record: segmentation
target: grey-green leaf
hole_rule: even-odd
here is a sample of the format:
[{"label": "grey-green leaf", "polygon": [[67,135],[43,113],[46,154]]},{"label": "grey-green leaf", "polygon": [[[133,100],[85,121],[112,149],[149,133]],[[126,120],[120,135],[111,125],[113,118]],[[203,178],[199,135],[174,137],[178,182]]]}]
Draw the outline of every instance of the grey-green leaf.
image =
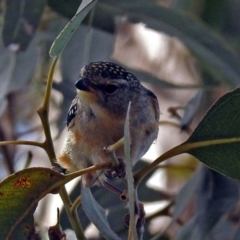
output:
[{"label": "grey-green leaf", "polygon": [[134,181],[133,177],[132,164],[130,150],[131,143],[130,130],[130,116],[131,102],[129,102],[128,110],[126,116],[124,128],[124,150],[126,169],[126,174],[128,190],[129,207],[130,221],[129,226],[132,230],[133,236],[133,240],[137,240],[138,239],[136,230],[135,225],[135,200],[136,202],[135,196]]},{"label": "grey-green leaf", "polygon": [[66,26],[61,32],[56,39],[53,44],[50,50],[50,56],[55,57],[53,56],[58,56],[61,52],[76,30],[77,28],[88,13],[93,7],[96,4],[97,0],[85,0],[84,2],[83,0],[76,14],[70,21]]},{"label": "grey-green leaf", "polygon": [[82,186],[81,189],[82,206],[84,211],[93,224],[96,226],[101,233],[106,239],[119,240],[120,240],[116,233],[113,232],[110,227],[106,217],[105,211],[97,202],[94,198],[92,194],[90,189]]}]

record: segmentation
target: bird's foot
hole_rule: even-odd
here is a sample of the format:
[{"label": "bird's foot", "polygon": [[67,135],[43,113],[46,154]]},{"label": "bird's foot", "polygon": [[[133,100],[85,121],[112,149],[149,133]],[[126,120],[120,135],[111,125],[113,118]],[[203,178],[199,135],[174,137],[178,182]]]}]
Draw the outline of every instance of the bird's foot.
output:
[{"label": "bird's foot", "polygon": [[110,179],[120,178],[124,178],[126,174],[125,168],[125,164],[123,160],[124,159],[118,158],[119,162],[119,164],[118,165],[113,167],[106,170],[105,171],[104,173],[107,178]]}]

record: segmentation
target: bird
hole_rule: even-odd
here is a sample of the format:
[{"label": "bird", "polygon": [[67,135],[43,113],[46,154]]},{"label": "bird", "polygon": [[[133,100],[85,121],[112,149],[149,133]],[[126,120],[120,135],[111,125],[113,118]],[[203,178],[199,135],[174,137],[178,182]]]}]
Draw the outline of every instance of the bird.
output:
[{"label": "bird", "polygon": [[[98,164],[111,163],[112,159],[108,151],[103,150],[108,146],[112,145],[124,136],[124,126],[129,103],[131,102],[129,117],[129,125],[131,142],[130,149],[130,155],[133,167],[148,150],[158,135],[160,109],[157,98],[153,92],[143,86],[136,76],[123,67],[113,62],[100,61],[98,62],[92,62],[82,68],[80,72],[80,76],[75,85],[77,91],[77,95],[73,100],[68,112],[67,121],[67,125],[68,131],[64,147],[57,159],[58,164],[68,172],[73,172],[79,170]],[[91,172],[87,173],[82,176],[82,183],[84,187],[91,187],[95,184],[101,186],[106,178],[106,174],[101,170]],[[124,162],[124,149],[123,146],[116,150],[116,156]]]}]

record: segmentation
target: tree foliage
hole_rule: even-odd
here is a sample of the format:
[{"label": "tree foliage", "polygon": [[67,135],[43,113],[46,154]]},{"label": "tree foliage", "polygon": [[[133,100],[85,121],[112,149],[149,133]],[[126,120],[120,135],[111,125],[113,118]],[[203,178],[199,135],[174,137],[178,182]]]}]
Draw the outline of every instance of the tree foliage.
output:
[{"label": "tree foliage", "polygon": [[[84,239],[87,226],[92,222],[99,230],[99,239],[164,239],[191,240],[202,239],[239,239],[239,192],[240,118],[238,109],[240,101],[240,73],[239,46],[236,42],[240,30],[239,23],[233,16],[238,12],[240,5],[238,1],[214,1],[201,0],[197,1],[173,0],[166,7],[156,1],[140,1],[88,0],[84,1],[76,0],[70,2],[51,0],[33,1],[11,0],[2,5],[0,72],[2,86],[0,90],[0,112],[1,116],[0,133],[0,156],[3,167],[0,172],[4,178],[0,183],[0,205],[1,239],[35,239],[38,223],[34,220],[33,215],[40,200],[48,194],[59,193],[64,204],[57,227],[51,229],[61,232],[53,236],[49,233],[49,239],[64,239],[65,234],[60,233],[67,228],[73,229],[77,239]],[[166,79],[160,79],[146,72],[134,69],[131,70],[146,82],[162,88],[176,89],[200,88],[199,92],[185,104],[182,118],[179,114],[180,106],[168,109],[179,121],[177,128],[190,134],[187,140],[165,152],[149,164],[141,160],[133,170],[129,160],[130,153],[129,114],[127,114],[124,132],[124,142],[127,177],[124,186],[117,180],[113,183],[124,190],[119,196],[108,193],[104,188],[82,189],[80,197],[79,184],[70,194],[66,192],[65,184],[87,172],[102,168],[105,166],[93,166],[75,173],[63,175],[40,164],[36,167],[27,167],[32,160],[32,153],[25,154],[27,161],[20,164],[22,170],[18,171],[19,150],[16,146],[23,145],[44,149],[48,162],[54,165],[56,158],[54,143],[63,130],[65,117],[70,102],[74,95],[73,84],[78,75],[79,68],[87,62],[110,59],[115,36],[116,20],[120,16],[127,16],[129,23],[145,23],[147,27],[179,39],[186,47],[191,55],[197,59],[203,84],[188,85],[171,83]],[[174,168],[181,172],[187,169],[194,172],[177,194],[152,188],[146,182],[161,169],[169,169]],[[207,91],[213,97],[213,88],[223,88],[229,90],[211,106],[192,132],[189,128],[194,126],[192,121],[197,115]],[[186,152],[195,157],[203,164],[193,169],[189,166],[172,165],[166,160]],[[143,209],[144,204],[166,201],[166,206],[145,217]],[[165,232],[162,228],[155,232],[151,231],[151,223],[164,216],[170,217],[170,221]],[[52,90],[63,95],[63,99],[61,109],[52,97]],[[54,72],[57,61],[59,61],[59,72],[63,81],[54,81]],[[34,137],[43,136],[44,140],[29,141],[29,136],[21,130],[32,133]],[[52,113],[57,105],[58,117],[52,118]],[[57,130],[57,136],[52,137],[51,130],[55,126]],[[136,220],[135,212],[142,213]],[[171,231],[172,227],[177,227],[177,232]],[[160,121],[160,132],[164,125]],[[24,99],[28,104],[24,109]],[[49,70],[47,84],[45,79]],[[193,213],[185,214],[190,209]],[[54,62],[50,57],[55,57]],[[38,113],[39,119],[35,120]],[[165,165],[160,164],[166,161]]]}]

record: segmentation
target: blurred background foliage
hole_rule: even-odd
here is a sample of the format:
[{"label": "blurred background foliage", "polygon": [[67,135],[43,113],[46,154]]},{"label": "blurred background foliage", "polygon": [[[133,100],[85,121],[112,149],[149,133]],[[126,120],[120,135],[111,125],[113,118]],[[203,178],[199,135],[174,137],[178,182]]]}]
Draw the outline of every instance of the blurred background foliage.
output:
[{"label": "blurred background foliage", "polygon": [[[229,90],[239,86],[240,80],[240,23],[239,18],[240,0],[127,0],[118,1],[110,0],[99,0],[70,40],[61,55],[53,87],[50,117],[51,127],[55,142],[56,152],[59,153],[66,133],[65,124],[68,108],[75,94],[74,84],[78,77],[80,68],[91,61],[116,61],[133,71],[144,84],[155,92],[159,99],[161,110],[160,132],[158,139],[144,158],[135,168],[141,168],[167,150],[184,141],[196,126],[206,111],[216,99]],[[39,140],[43,138],[41,125],[36,113],[43,96],[48,70],[52,60],[49,56],[49,49],[55,38],[76,12],[82,0],[1,0],[0,82],[0,140],[26,139]],[[169,160],[147,176],[138,188],[139,198],[144,204],[147,213],[145,231],[143,239],[161,239],[194,240],[199,239],[235,240],[240,239],[239,190],[239,183],[223,176],[201,165],[192,157],[187,154]],[[47,158],[39,149],[20,146],[5,146],[0,148],[0,179],[27,166],[50,166]],[[94,196],[103,207],[108,210],[108,218],[112,228],[125,240],[127,232],[122,225],[122,219],[126,211],[126,206],[115,195],[95,186],[92,190]],[[56,220],[56,206],[61,207],[61,202],[57,197],[49,196],[42,201],[35,215],[35,222],[45,239],[44,230]],[[79,213],[82,224],[89,239],[102,239],[80,207]],[[69,185],[71,198],[75,199],[79,194],[79,183]],[[64,211],[61,212],[61,222],[63,229],[71,228]],[[73,234],[69,229],[68,234]]]}]

